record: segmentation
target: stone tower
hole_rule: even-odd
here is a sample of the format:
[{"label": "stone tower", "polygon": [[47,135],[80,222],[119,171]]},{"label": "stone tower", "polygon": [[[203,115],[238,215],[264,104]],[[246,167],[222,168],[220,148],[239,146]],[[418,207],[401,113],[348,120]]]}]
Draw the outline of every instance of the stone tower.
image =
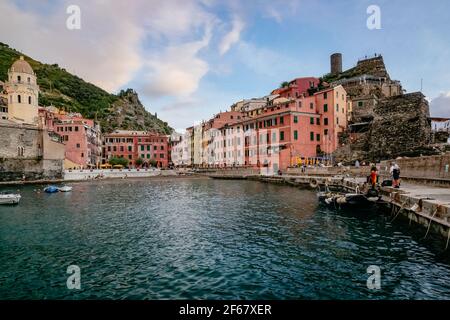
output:
[{"label": "stone tower", "polygon": [[20,59],[14,62],[8,72],[8,79],[5,83],[5,89],[7,93],[8,105],[8,119],[14,122],[22,123],[35,124],[37,125],[39,120],[38,113],[38,107],[39,87],[36,81],[37,79],[35,74],[29,63],[25,61],[22,55]]},{"label": "stone tower", "polygon": [[335,53],[330,56],[331,63],[331,74],[335,75],[341,73],[342,73],[342,54],[340,53]]}]

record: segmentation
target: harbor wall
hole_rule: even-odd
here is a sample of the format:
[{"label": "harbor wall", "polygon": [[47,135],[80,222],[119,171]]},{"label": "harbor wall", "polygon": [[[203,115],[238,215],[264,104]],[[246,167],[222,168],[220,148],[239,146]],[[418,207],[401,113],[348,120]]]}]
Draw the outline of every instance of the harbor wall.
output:
[{"label": "harbor wall", "polygon": [[96,180],[95,179],[133,178],[143,178],[159,176],[174,176],[178,174],[172,170],[148,169],[108,169],[98,170],[94,169],[90,170],[86,169],[84,170],[66,170],[64,173],[64,180],[69,181]]}]

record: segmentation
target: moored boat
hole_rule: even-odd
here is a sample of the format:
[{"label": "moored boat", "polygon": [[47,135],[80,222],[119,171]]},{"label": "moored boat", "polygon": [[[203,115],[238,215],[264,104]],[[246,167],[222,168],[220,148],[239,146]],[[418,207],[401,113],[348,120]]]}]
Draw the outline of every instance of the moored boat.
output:
[{"label": "moored boat", "polygon": [[9,193],[3,192],[5,193],[0,193],[0,204],[18,204],[21,198],[21,195],[19,194]]},{"label": "moored boat", "polygon": [[381,197],[378,194],[378,192],[372,190],[366,194],[356,193],[345,193],[325,191],[326,192],[319,192],[317,195],[320,202],[332,207],[339,208],[369,207],[379,202]]},{"label": "moored boat", "polygon": [[68,192],[72,191],[72,187],[68,186],[64,186],[57,189],[61,192]]},{"label": "moored boat", "polygon": [[59,191],[58,187],[54,186],[49,186],[45,188],[44,187],[44,192],[49,193],[55,193]]}]

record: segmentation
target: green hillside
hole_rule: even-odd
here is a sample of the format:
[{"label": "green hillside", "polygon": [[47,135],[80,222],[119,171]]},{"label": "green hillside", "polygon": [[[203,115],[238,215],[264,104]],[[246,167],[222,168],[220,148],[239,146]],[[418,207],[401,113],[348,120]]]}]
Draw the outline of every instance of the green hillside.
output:
[{"label": "green hillside", "polygon": [[[142,130],[154,130],[161,133],[170,134],[173,130],[167,123],[159,119],[145,110],[136,95],[135,99],[130,99],[129,94],[122,93],[118,95],[111,94],[96,86],[68,72],[64,69],[55,64],[51,65],[42,63],[31,58],[22,53],[11,48],[7,45],[0,42],[0,80],[3,81],[7,79],[7,72],[13,62],[23,55],[30,64],[37,75],[38,81],[41,91],[39,98],[39,105],[44,106],[53,105],[68,111],[81,113],[84,117],[93,119],[96,115],[105,132],[117,129]],[[121,116],[122,112],[129,116]]]}]

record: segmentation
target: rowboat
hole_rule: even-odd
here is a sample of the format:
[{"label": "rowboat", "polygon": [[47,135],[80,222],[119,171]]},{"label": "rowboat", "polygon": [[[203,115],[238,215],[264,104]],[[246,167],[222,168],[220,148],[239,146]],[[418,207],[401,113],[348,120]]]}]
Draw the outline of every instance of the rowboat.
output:
[{"label": "rowboat", "polygon": [[21,196],[20,194],[6,193],[0,193],[0,204],[18,204],[21,198]]},{"label": "rowboat", "polygon": [[72,187],[68,186],[64,186],[57,189],[61,192],[68,192],[72,191]]}]

